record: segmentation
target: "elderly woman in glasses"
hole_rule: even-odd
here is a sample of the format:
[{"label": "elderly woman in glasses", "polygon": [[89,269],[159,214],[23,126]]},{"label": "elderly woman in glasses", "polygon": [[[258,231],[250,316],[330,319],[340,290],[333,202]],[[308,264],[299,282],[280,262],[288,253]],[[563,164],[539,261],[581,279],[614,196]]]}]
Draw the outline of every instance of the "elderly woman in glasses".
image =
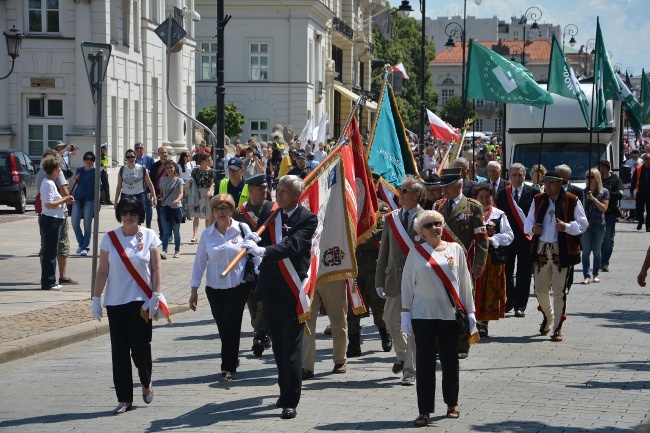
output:
[{"label": "elderly woman in glasses", "polygon": [[[124,195],[120,201],[116,203],[116,220],[121,223],[121,227],[104,235],[99,246],[100,251],[99,262],[92,300],[92,314],[99,321],[103,317],[101,297],[105,287],[104,302],[108,316],[111,346],[114,388],[119,402],[113,413],[120,414],[131,410],[133,399],[133,381],[131,365],[131,358],[136,367],[142,387],[143,401],[147,404],[153,401],[151,344],[152,336],[152,323],[151,318],[156,317],[159,303],[167,304],[161,292],[161,276],[160,263],[161,241],[155,231],[139,226],[144,218],[145,210],[144,205],[138,197],[131,195]],[[141,283],[147,286],[149,295],[134,277],[134,273],[139,274]],[[131,265],[129,271],[126,266],[127,262]],[[121,257],[124,252],[127,258]]]},{"label": "elderly woman in glasses", "polygon": [[414,334],[416,346],[417,381],[416,385],[419,413],[414,423],[418,428],[428,425],[430,414],[434,412],[436,355],[439,354],[442,370],[442,386],[443,398],[447,406],[446,417],[454,419],[460,418],[458,406],[459,382],[458,340],[459,328],[455,313],[455,307],[465,311],[468,317],[470,334],[476,333],[476,321],[474,315],[474,302],[472,296],[471,279],[465,255],[460,245],[441,239],[445,222],[443,217],[438,211],[425,211],[414,220],[414,230],[427,241],[410,250],[404,268],[402,278],[402,330],[408,334]]},{"label": "elderly woman in glasses", "polygon": [[213,317],[217,325],[221,342],[221,382],[230,382],[239,364],[238,356],[243,313],[249,293],[255,287],[246,281],[247,271],[251,269],[247,258],[242,259],[225,278],[220,278],[220,274],[240,251],[245,238],[251,231],[247,224],[233,220],[232,215],[236,205],[231,194],[217,194],[210,201],[210,206],[215,222],[203,231],[200,238],[196,255],[190,284],[191,292],[189,303],[190,308],[195,312],[198,305],[198,288],[207,269],[205,290]]}]

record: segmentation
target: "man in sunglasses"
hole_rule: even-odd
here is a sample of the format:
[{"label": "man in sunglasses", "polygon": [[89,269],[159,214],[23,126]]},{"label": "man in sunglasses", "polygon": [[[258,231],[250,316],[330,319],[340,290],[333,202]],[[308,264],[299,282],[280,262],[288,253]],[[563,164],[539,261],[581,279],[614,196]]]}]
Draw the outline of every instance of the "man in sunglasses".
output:
[{"label": "man in sunglasses", "polygon": [[383,230],[380,247],[375,277],[375,283],[377,294],[386,301],[384,307],[383,319],[393,340],[393,347],[397,359],[392,368],[393,373],[398,374],[402,371],[402,385],[415,385],[415,343],[413,335],[408,336],[401,330],[401,286],[402,272],[409,250],[417,244],[424,242],[414,230],[413,221],[425,210],[420,207],[419,202],[424,193],[424,187],[413,175],[407,175],[403,179],[399,195],[399,202],[402,208],[386,214],[384,224],[387,228]]},{"label": "man in sunglasses", "polygon": [[[473,279],[476,279],[482,275],[486,262],[488,250],[488,242],[486,230],[483,221],[483,214],[482,205],[477,201],[462,194],[463,181],[459,167],[442,170],[441,182],[444,198],[436,203],[434,208],[444,216],[446,225],[442,236],[447,240],[459,243],[465,250]],[[469,342],[467,336],[459,336],[458,355],[459,359],[467,359],[469,352]]]}]

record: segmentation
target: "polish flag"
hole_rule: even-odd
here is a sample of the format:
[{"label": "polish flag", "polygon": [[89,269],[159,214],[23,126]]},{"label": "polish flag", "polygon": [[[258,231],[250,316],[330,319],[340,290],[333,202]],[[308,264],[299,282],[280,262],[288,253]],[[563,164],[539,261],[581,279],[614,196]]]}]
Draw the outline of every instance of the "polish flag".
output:
[{"label": "polish flag", "polygon": [[445,122],[428,109],[427,108],[427,113],[432,133],[433,136],[446,142],[456,141],[456,143],[459,139],[458,134]]},{"label": "polish flag", "polygon": [[394,72],[401,72],[403,79],[409,79],[409,77],[402,62],[401,61],[398,65],[394,66],[393,71]]}]

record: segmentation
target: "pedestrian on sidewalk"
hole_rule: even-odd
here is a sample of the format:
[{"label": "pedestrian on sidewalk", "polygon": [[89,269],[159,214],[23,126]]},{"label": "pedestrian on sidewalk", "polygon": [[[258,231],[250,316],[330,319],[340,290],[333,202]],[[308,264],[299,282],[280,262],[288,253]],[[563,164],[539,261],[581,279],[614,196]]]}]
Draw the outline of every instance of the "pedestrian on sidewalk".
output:
[{"label": "pedestrian on sidewalk", "polygon": [[49,155],[44,158],[42,165],[46,176],[40,187],[40,195],[42,203],[42,212],[39,218],[39,224],[41,235],[42,252],[41,271],[41,290],[60,290],[61,286],[56,284],[56,270],[58,247],[61,235],[62,226],[65,221],[65,206],[74,202],[74,197],[70,195],[62,197],[54,181],[61,173],[61,161],[59,157]]},{"label": "pedestrian on sidewalk", "polygon": [[177,163],[168,159],[165,163],[165,170],[166,176],[160,179],[161,199],[161,210],[159,214],[161,218],[162,234],[162,259],[167,259],[167,250],[171,233],[173,232],[175,248],[173,257],[178,259],[181,241],[180,230],[180,224],[183,218],[183,213],[181,201],[184,195],[184,181],[179,176]]},{"label": "pedestrian on sidewalk", "polygon": [[235,208],[235,202],[231,194],[218,194],[210,200],[210,207],[215,223],[202,232],[196,254],[190,283],[191,291],[189,307],[195,312],[198,305],[198,289],[206,272],[206,293],[213,317],[216,322],[221,342],[221,382],[230,382],[239,365],[239,351],[243,313],[249,293],[253,287],[245,282],[248,259],[242,259],[225,278],[220,278],[220,274],[224,271],[230,262],[241,250],[245,236],[251,232],[248,224],[233,220],[232,215]]},{"label": "pedestrian on sidewalk", "polygon": [[189,199],[190,215],[193,220],[193,235],[191,241],[193,243],[197,242],[199,223],[199,219],[204,219],[206,228],[210,226],[211,214],[210,201],[214,194],[214,179],[215,171],[211,168],[213,163],[209,154],[200,154],[200,166],[195,167],[192,171],[190,180],[188,181],[189,189]]},{"label": "pedestrian on sidewalk", "polygon": [[[184,185],[187,186],[188,182],[191,177],[191,173],[195,166],[194,163],[190,157],[189,152],[181,152],[178,162],[179,175],[184,182]],[[188,191],[184,191],[182,202],[183,216],[182,223],[184,223],[186,219],[191,219],[190,215],[189,217]]]},{"label": "pedestrian on sidewalk", "polygon": [[[132,195],[142,202],[144,208],[146,208],[145,186],[154,192],[154,186],[148,173],[146,167],[136,163],[136,155],[133,149],[128,149],[125,153],[126,165],[120,168],[118,175],[118,181],[115,195],[114,206],[117,210],[117,205],[121,198],[127,195]],[[153,206],[157,204],[155,194],[151,193],[151,198]],[[141,222],[145,222],[144,218]]]},{"label": "pedestrian on sidewalk", "polygon": [[601,250],[602,254],[601,269],[602,272],[609,272],[610,259],[613,253],[616,223],[620,214],[619,203],[623,196],[623,185],[621,179],[615,174],[611,172],[611,165],[609,161],[602,159],[597,163],[597,167],[601,174],[603,185],[610,193],[610,198],[607,210],[605,214],[605,236]]},{"label": "pedestrian on sidewalk", "polygon": [[135,195],[124,195],[117,204],[115,212],[117,220],[122,226],[104,235],[99,246],[100,251],[99,262],[92,301],[92,314],[99,321],[102,317],[101,295],[105,287],[104,304],[108,316],[111,346],[113,381],[118,403],[112,414],[119,414],[132,410],[133,396],[133,382],[131,358],[137,369],[142,388],[143,401],[147,404],[153,401],[151,344],[152,338],[152,318],[156,317],[159,303],[167,304],[161,292],[161,275],[160,264],[161,242],[155,231],[139,226],[145,217],[144,203]]},{"label": "pedestrian on sidewalk", "polygon": [[[585,204],[585,213],[589,224],[587,229],[583,234],[581,239],[582,251],[583,284],[591,284],[589,282],[600,283],[599,274],[601,266],[601,254],[602,246],[605,234],[605,213],[608,207],[610,196],[609,191],[603,187],[600,173],[595,167],[586,173]],[[593,280],[591,280],[590,267],[590,255],[593,254]]]},{"label": "pedestrian on sidewalk", "polygon": [[[92,232],[92,225],[94,214],[94,208],[95,156],[93,152],[89,151],[84,154],[83,158],[84,166],[77,169],[74,180],[73,193],[75,200],[72,207],[71,223],[73,228],[78,245],[76,253],[82,256],[88,255]],[[83,218],[83,231],[80,223]]]}]

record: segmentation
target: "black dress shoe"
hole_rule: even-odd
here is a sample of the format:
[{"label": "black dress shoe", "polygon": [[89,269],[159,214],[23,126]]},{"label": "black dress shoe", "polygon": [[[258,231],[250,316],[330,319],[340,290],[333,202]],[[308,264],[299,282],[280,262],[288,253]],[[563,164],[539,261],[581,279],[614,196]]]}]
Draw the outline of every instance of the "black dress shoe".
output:
[{"label": "black dress shoe", "polygon": [[643,226],[643,223],[639,222],[641,223],[638,223],[636,228],[637,230],[641,230]]},{"label": "black dress shoe", "polygon": [[508,303],[507,301],[505,307],[505,312],[508,313],[512,311],[514,307],[513,305]]},{"label": "black dress shoe", "polygon": [[394,374],[398,374],[399,373],[403,370],[404,366],[404,361],[400,361],[398,360],[393,364],[392,371]]},{"label": "black dress shoe", "polygon": [[297,412],[295,408],[283,408],[281,416],[282,419],[292,419],[296,417],[297,416]]},{"label": "black dress shoe", "polygon": [[314,377],[314,372],[304,369],[302,369],[302,380],[306,380],[313,379]]},{"label": "black dress shoe", "polygon": [[517,317],[521,318],[525,317],[525,313],[524,310],[520,309],[516,309],[515,312],[515,317]]}]

